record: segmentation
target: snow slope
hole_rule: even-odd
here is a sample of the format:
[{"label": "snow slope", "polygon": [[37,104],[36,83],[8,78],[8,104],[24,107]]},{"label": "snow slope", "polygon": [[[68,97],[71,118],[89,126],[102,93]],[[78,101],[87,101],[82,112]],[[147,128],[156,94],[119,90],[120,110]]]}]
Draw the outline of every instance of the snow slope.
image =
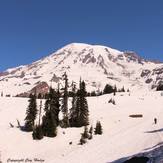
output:
[{"label": "snow slope", "polygon": [[[103,135],[98,136],[96,135],[83,146],[79,145],[80,133],[83,133],[83,128],[72,128],[64,129],[58,128],[58,134],[56,138],[45,138],[40,141],[33,141],[30,133],[23,132],[16,128],[17,124],[16,119],[19,119],[22,125],[24,124],[25,111],[28,104],[28,99],[22,98],[14,98],[12,97],[8,98],[0,97],[0,144],[1,158],[3,162],[10,162],[10,159],[25,159],[23,160],[30,159],[34,162],[35,158],[44,160],[45,163],[88,163],[92,162],[97,163],[101,163],[112,162],[121,158],[131,156],[138,153],[148,151],[154,148],[155,146],[163,141],[163,122],[162,118],[163,110],[162,108],[163,104],[163,98],[160,94],[160,92],[137,92],[133,93],[118,93],[114,98],[117,105],[113,105],[107,102],[114,95],[105,95],[97,97],[89,97],[88,102],[90,113],[90,125],[95,125],[97,119],[101,121],[103,128]],[[143,118],[130,118],[129,114],[143,114]],[[154,126],[153,121],[154,117],[158,117],[158,124]],[[10,122],[16,127],[10,128],[9,124]],[[72,141],[72,145],[68,144]]]},{"label": "snow slope", "polygon": [[159,83],[163,81],[163,64],[157,64],[153,62],[147,61],[140,57],[134,52],[122,52],[105,46],[84,44],[80,43],[72,43],[62,48],[48,56],[30,64],[6,70],[5,72],[0,73],[0,91],[6,94],[16,95],[17,94],[29,91],[30,90],[41,82],[45,82],[56,87],[59,82],[62,87],[62,76],[64,72],[67,72],[69,80],[69,85],[73,81],[78,83],[81,76],[85,80],[87,87],[88,91],[98,90],[102,90],[106,84],[117,85],[118,88],[122,88],[124,85],[126,89],[148,89],[155,88]]}]

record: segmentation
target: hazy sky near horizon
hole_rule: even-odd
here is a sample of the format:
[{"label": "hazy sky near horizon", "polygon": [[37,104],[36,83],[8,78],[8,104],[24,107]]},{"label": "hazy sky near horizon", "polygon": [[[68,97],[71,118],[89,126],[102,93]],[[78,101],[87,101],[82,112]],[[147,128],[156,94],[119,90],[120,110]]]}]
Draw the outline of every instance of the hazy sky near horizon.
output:
[{"label": "hazy sky near horizon", "polygon": [[3,71],[8,68],[30,63],[50,54],[56,50],[67,44],[74,42],[105,45],[122,51],[126,50],[130,50],[134,51],[144,58],[148,59],[163,60],[163,0],[0,0],[0,71]]}]

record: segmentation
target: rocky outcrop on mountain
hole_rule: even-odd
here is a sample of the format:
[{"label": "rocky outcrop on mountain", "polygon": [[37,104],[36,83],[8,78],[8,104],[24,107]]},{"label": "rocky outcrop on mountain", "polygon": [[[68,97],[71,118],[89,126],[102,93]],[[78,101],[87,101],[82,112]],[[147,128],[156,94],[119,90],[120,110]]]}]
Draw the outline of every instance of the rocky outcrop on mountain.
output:
[{"label": "rocky outcrop on mountain", "polygon": [[41,94],[45,94],[48,93],[49,89],[49,85],[45,82],[41,82],[39,83],[28,92],[34,94],[35,93],[37,95],[41,93]]}]

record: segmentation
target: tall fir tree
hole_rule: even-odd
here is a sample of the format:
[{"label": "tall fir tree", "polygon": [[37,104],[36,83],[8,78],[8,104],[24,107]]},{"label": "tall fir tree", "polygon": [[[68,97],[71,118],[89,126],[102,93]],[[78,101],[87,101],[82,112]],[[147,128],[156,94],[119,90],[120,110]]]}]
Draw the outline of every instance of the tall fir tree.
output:
[{"label": "tall fir tree", "polygon": [[57,127],[59,123],[59,117],[58,119],[59,111],[60,111],[59,108],[60,107],[58,94],[54,89],[50,88],[48,96],[48,98],[45,103],[45,109],[44,107],[45,114],[42,119],[42,125],[44,136],[53,137],[55,137],[57,134]]},{"label": "tall fir tree", "polygon": [[68,78],[66,72],[65,72],[63,76],[63,78],[65,82],[63,96],[61,109],[63,114],[63,122],[62,120],[63,124],[63,128],[64,126],[65,128],[70,126],[68,114]]},{"label": "tall fir tree", "polygon": [[42,100],[40,100],[39,116],[39,118],[38,125],[36,125],[34,126],[32,136],[34,140],[41,140],[42,139],[44,134],[43,133],[41,122],[41,118],[42,106]]},{"label": "tall fir tree", "polygon": [[69,117],[70,121],[69,119],[70,123],[70,127],[71,125],[72,127],[75,126],[77,116],[76,107],[77,96],[76,93],[76,86],[72,81],[72,106],[70,110],[70,116]]},{"label": "tall fir tree", "polygon": [[34,123],[35,120],[37,115],[37,106],[36,99],[36,95],[30,94],[29,99],[30,97],[29,102],[29,104],[27,110],[26,110],[25,125],[24,127],[25,131],[33,131]]},{"label": "tall fir tree", "polygon": [[76,108],[76,116],[77,114],[76,119],[76,127],[78,127],[85,126],[89,124],[89,114],[87,101],[86,97],[87,93],[86,91],[85,82],[80,80],[79,89],[77,92]]}]

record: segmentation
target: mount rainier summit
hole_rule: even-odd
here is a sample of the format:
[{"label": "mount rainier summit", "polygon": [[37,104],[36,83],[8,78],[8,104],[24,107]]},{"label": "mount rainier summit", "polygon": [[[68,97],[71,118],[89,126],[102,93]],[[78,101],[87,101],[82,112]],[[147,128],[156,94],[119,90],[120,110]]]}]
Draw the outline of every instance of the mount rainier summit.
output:
[{"label": "mount rainier summit", "polygon": [[47,87],[51,85],[57,88],[57,84],[63,82],[62,75],[66,72],[68,76],[70,86],[72,81],[78,83],[80,78],[81,77],[86,83],[88,91],[97,91],[102,90],[106,84],[116,85],[118,88],[123,86],[127,89],[149,89],[147,90],[155,89],[158,85],[162,83],[163,79],[163,63],[158,63],[143,59],[135,53],[130,51],[123,52],[118,50],[113,49],[105,46],[84,44],[82,43],[73,43],[67,45],[48,56],[30,64],[12,68],[0,73],[0,91],[3,91],[4,94],[14,95],[23,93],[28,92],[34,88],[38,87],[45,92]]}]

